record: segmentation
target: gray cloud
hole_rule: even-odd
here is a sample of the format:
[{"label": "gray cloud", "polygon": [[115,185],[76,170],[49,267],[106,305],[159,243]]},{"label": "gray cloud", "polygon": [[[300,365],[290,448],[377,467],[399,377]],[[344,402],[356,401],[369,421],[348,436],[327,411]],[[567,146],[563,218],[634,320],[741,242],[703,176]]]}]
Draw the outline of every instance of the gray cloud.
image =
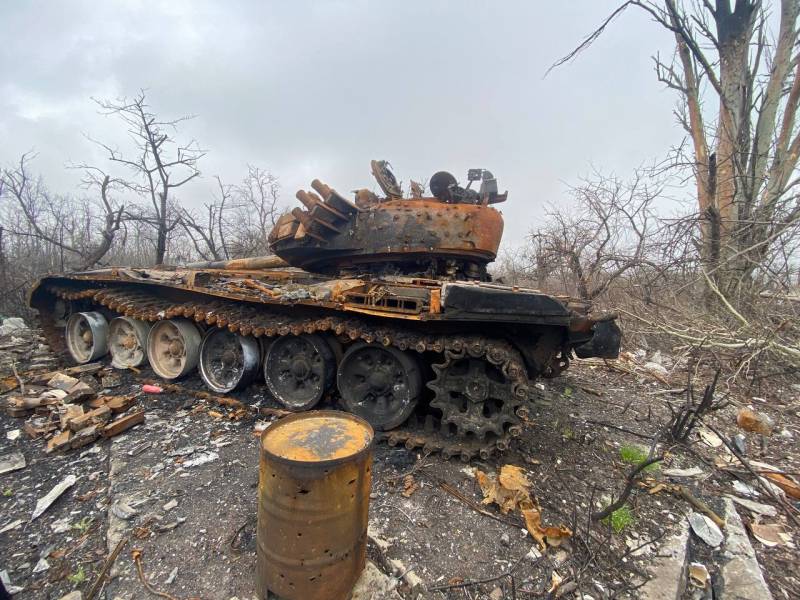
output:
[{"label": "gray cloud", "polygon": [[674,98],[654,80],[649,56],[655,51],[670,52],[671,39],[641,13],[625,14],[581,59],[542,78],[546,68],[600,22],[614,5],[590,0],[563,2],[262,2],[7,2],[0,5],[0,73],[0,163],[7,163],[33,147],[40,153],[35,165],[54,189],[69,191],[77,184],[78,174],[63,169],[67,161],[102,161],[104,156],[83,137],[83,133],[124,146],[126,137],[118,122],[98,114],[90,98],[130,95],[145,87],[154,109],[164,116],[198,115],[183,127],[182,135],[195,138],[210,152],[201,165],[205,178],[181,192],[182,202],[200,202],[210,195],[212,174],[233,182],[243,176],[247,162],[267,167],[281,178],[286,202],[293,202],[294,191],[317,177],[342,190],[372,185],[368,165],[370,158],[389,158],[401,179],[424,178],[443,168],[463,176],[469,167],[489,167],[511,194],[504,210],[508,245],[521,242],[547,202],[564,202],[566,186],[593,165],[622,175],[660,155],[683,137],[670,116]]}]

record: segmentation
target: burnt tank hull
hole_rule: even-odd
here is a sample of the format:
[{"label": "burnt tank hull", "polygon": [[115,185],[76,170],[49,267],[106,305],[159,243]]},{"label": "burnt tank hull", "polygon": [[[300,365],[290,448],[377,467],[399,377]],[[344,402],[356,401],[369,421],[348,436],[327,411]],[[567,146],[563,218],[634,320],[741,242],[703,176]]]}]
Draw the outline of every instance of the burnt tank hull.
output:
[{"label": "burnt tank hull", "polygon": [[621,335],[613,314],[593,315],[589,306],[574,299],[491,282],[485,266],[495,258],[503,229],[502,215],[490,205],[505,200],[489,171],[471,170],[470,181],[482,179],[480,192],[458,186],[451,174],[436,174],[436,198],[423,197],[419,185],[414,198],[404,198],[384,163],[372,162],[386,199],[360,189],[352,203],[318,180],[311,183],[315,192],[297,192],[302,206],[281,217],[268,239],[275,256],[146,269],[121,267],[43,277],[32,289],[29,303],[40,312],[43,328],[55,349],[64,349],[79,363],[111,351],[113,366],[138,368],[147,361],[161,377],[174,380],[198,369],[207,386],[217,392],[234,391],[262,376],[271,395],[290,411],[304,411],[330,401],[368,421],[389,443],[462,458],[485,457],[505,449],[523,430],[537,397],[534,379],[560,375],[572,357],[616,357]]}]

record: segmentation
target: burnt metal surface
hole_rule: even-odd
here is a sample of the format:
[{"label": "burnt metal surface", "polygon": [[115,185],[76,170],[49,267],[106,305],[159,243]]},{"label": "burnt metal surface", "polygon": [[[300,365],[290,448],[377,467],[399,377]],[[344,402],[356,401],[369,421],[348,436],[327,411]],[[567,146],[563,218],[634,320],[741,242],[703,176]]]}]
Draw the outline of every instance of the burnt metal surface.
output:
[{"label": "burnt metal surface", "polygon": [[[468,460],[504,451],[520,432],[538,397],[532,382],[537,377],[555,377],[568,367],[572,355],[614,357],[619,352],[620,334],[613,314],[593,315],[587,302],[534,290],[491,283],[484,266],[495,257],[502,232],[502,216],[488,204],[504,200],[490,171],[470,169],[468,186],[461,188],[453,176],[442,172],[430,186],[437,197],[426,198],[420,185],[413,186],[412,197],[405,199],[386,162],[375,161],[372,167],[387,197],[382,198],[367,190],[357,190],[352,202],[318,180],[311,182],[312,191],[297,192],[300,206],[280,218],[268,240],[278,256],[195,263],[189,266],[148,268],[114,267],[42,278],[31,290],[30,305],[40,311],[42,327],[55,351],[63,350],[63,327],[71,314],[96,312],[109,322],[120,315],[152,324],[169,319],[190,319],[204,331],[224,330],[247,348],[259,348],[259,361],[274,396],[293,410],[307,410],[336,388],[342,406],[373,421],[387,443]],[[206,384],[221,389],[246,383],[253,375],[251,368],[245,377],[233,348],[207,347]],[[375,361],[379,369],[349,361],[352,357]],[[471,190],[470,184],[480,181],[480,190]]]},{"label": "burnt metal surface", "polygon": [[259,481],[257,550],[257,583],[259,598],[266,598],[268,592],[289,600],[343,600],[348,598],[365,564],[372,455],[371,444],[373,433],[370,425],[352,414],[334,411],[310,411],[281,419],[262,433]]},{"label": "burnt metal surface", "polygon": [[[490,172],[481,169],[471,170],[467,188],[458,187],[454,176],[438,172],[439,179],[432,180],[433,197],[424,197],[418,183],[409,198],[403,198],[401,188],[385,161],[371,161],[372,172],[386,197],[381,199],[367,190],[356,190],[353,203],[319,180],[312,181],[313,191],[299,190],[295,196],[303,204],[281,217],[269,236],[271,250],[291,265],[314,271],[331,273],[349,269],[359,272],[385,271],[389,268],[404,274],[426,274],[464,279],[487,279],[485,265],[496,257],[503,230],[502,215],[488,204],[504,201],[507,195],[497,195],[496,181]],[[468,188],[476,180],[482,180],[480,192]],[[435,186],[444,174],[448,181]]]}]

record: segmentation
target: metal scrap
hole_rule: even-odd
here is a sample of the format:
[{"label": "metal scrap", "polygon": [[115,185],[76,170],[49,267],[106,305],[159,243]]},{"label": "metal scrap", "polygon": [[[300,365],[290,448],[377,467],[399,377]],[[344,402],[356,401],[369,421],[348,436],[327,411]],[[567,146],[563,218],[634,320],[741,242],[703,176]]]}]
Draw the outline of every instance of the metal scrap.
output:
[{"label": "metal scrap", "polygon": [[55,486],[51,490],[48,494],[43,497],[38,499],[30,520],[33,521],[46,511],[64,492],[76,483],[77,479],[76,475],[70,474]]},{"label": "metal scrap", "polygon": [[26,460],[24,456],[21,452],[15,452],[0,456],[0,475],[22,469],[26,467]]}]

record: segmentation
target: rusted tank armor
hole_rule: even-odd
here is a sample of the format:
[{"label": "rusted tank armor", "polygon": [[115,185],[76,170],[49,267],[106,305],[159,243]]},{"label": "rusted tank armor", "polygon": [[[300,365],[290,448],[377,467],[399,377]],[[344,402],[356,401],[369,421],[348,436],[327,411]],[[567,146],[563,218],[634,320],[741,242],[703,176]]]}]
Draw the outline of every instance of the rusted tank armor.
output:
[{"label": "rusted tank armor", "polygon": [[373,161],[373,172],[386,197],[361,189],[350,200],[315,179],[312,192],[297,193],[302,205],[279,219],[268,240],[276,256],[146,269],[120,267],[45,277],[34,286],[29,301],[38,311],[53,346],[67,349],[78,363],[110,350],[115,366],[140,366],[149,361],[159,375],[168,379],[184,376],[198,366],[203,379],[212,390],[228,393],[263,377],[273,397],[292,411],[310,410],[326,397],[333,397],[341,407],[366,419],[389,442],[467,459],[504,450],[521,431],[536,397],[534,379],[559,375],[574,355],[616,357],[621,335],[612,315],[591,315],[590,307],[574,299],[493,283],[485,268],[495,257],[502,233],[502,215],[492,206],[505,200],[488,170],[470,170],[470,183],[481,181],[477,190],[459,186],[451,174],[439,172],[429,180],[434,197],[423,197],[420,186],[412,183],[412,197],[405,197],[385,162]]}]

